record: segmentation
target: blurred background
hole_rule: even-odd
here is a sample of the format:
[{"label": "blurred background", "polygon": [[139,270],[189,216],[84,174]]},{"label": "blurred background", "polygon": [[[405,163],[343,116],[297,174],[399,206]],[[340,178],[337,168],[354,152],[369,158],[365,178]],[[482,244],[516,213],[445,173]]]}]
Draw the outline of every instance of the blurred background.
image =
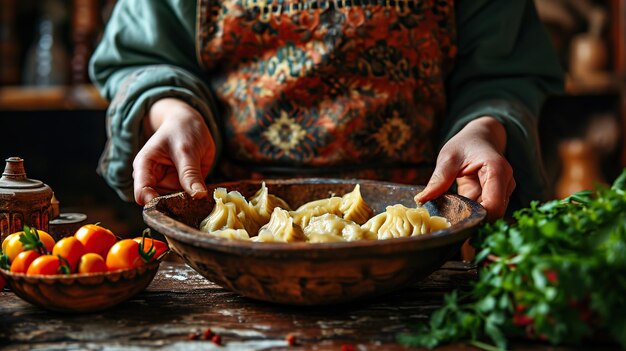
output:
[{"label": "blurred background", "polygon": [[76,212],[86,214],[88,223],[100,222],[120,236],[137,236],[145,227],[139,206],[122,201],[96,173],[97,163],[106,141],[105,112],[108,104],[90,84],[87,73],[88,61],[116,1],[103,0],[0,0],[0,132],[0,164],[4,169],[4,159],[14,156],[23,158],[27,176],[44,182],[52,188],[59,203],[61,212]]},{"label": "blurred background", "polygon": [[[136,236],[145,227],[139,206],[121,201],[94,171],[106,140],[104,123],[107,104],[90,84],[87,74],[87,64],[116,0],[0,0],[0,161],[12,156],[24,158],[28,177],[43,181],[51,187],[60,203],[61,212],[78,212],[86,214],[90,223],[100,222],[121,236]],[[538,11],[549,32],[562,64],[567,73],[566,93],[561,96],[553,96],[545,104],[540,120],[543,156],[550,185],[550,197],[562,198],[576,191],[591,188],[597,183],[610,183],[626,164],[624,129],[626,114],[626,0],[535,0]]]}]

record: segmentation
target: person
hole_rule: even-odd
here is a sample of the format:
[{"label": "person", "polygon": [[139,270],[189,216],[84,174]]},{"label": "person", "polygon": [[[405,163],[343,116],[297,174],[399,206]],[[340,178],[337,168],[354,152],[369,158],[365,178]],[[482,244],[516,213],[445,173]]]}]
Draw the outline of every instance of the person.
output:
[{"label": "person", "polygon": [[539,112],[545,97],[562,91],[563,74],[532,0],[244,0],[120,0],[90,61],[90,77],[105,98],[112,100],[107,112],[108,141],[97,170],[122,198],[143,205],[158,195],[183,190],[198,198],[207,196],[206,182],[219,179],[304,176],[332,176],[379,179],[427,186],[415,199],[424,203],[451,189],[484,205],[491,221],[546,195],[537,129]]}]

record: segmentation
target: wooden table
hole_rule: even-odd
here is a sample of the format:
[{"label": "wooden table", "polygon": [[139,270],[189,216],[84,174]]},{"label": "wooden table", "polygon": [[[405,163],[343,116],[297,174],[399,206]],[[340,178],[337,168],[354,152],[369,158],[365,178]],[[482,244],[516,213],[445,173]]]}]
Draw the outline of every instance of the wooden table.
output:
[{"label": "wooden table", "polygon": [[[407,350],[395,341],[397,335],[426,320],[432,311],[441,304],[443,294],[454,287],[465,288],[476,276],[476,270],[460,262],[449,262],[425,280],[401,291],[361,303],[326,307],[289,307],[260,302],[241,297],[210,282],[182,263],[164,262],[151,285],[136,297],[104,312],[74,315],[49,312],[25,302],[10,292],[0,292],[0,349],[31,350],[35,349],[58,350],[146,350],[150,349],[185,350]],[[221,336],[221,346],[202,339],[192,340],[189,334],[202,333],[207,327]],[[531,344],[515,343],[513,349],[556,349],[543,344]],[[463,345],[452,345],[441,348],[449,350],[474,349]],[[293,335],[296,345],[290,346],[287,340],[289,334]]]}]

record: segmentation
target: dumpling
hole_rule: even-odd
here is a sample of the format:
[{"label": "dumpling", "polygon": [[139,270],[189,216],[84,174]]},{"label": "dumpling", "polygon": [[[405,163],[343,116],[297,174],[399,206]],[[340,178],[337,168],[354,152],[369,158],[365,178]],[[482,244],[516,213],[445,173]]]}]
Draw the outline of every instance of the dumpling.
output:
[{"label": "dumpling", "polygon": [[306,241],[306,238],[301,227],[295,224],[293,218],[290,217],[289,212],[278,207],[275,207],[273,211],[269,222],[260,228],[257,236],[252,238],[253,241],[266,242],[287,242]]},{"label": "dumpling", "polygon": [[210,213],[200,224],[200,230],[210,233],[220,230],[229,229],[245,229],[243,224],[237,215],[237,210],[235,204],[231,203],[224,203],[221,198],[215,198],[215,205]]},{"label": "dumpling", "polygon": [[263,219],[264,223],[263,224],[267,223],[275,207],[279,207],[286,210],[291,210],[290,206],[282,199],[274,195],[270,194],[264,182],[262,182],[262,186],[249,200],[250,204]]},{"label": "dumpling", "polygon": [[225,203],[233,203],[236,209],[237,217],[249,235],[254,235],[258,232],[259,228],[267,222],[245,198],[242,194],[237,191],[233,191],[227,192],[225,188],[216,188],[213,195],[215,200],[220,199]]},{"label": "dumpling", "polygon": [[333,235],[325,233],[312,233],[308,235],[307,234],[308,242],[311,243],[320,243],[341,242],[346,242],[346,240],[341,236]]},{"label": "dumpling", "polygon": [[227,239],[236,240],[248,240],[250,239],[249,235],[247,231],[243,229],[235,229],[227,228],[229,229],[224,229],[210,232],[209,234],[215,236]]},{"label": "dumpling", "polygon": [[430,228],[429,232],[433,232],[447,228],[451,226],[451,224],[445,217],[435,216],[431,216],[430,219]]},{"label": "dumpling", "polygon": [[[333,214],[324,214],[324,215],[311,218],[310,222],[304,229],[304,234],[309,238],[309,242],[316,242],[312,239],[318,240],[323,239],[324,236],[332,236],[341,238],[346,241],[367,240],[376,240],[378,235],[362,228],[357,224],[352,221],[345,219]],[[342,240],[333,240],[337,242]]]},{"label": "dumpling", "polygon": [[307,226],[312,217],[320,216],[324,214],[332,214],[340,216],[343,214],[340,209],[342,198],[334,196],[330,198],[312,201],[304,204],[294,211],[291,211],[290,214],[296,224],[303,228]]},{"label": "dumpling", "polygon": [[214,236],[237,240],[249,240],[261,242],[304,242],[317,243],[385,239],[414,236],[428,233],[450,227],[450,223],[446,218],[430,215],[424,207],[408,208],[400,204],[386,207],[386,211],[373,217],[374,212],[362,197],[359,184],[350,192],[341,197],[335,196],[306,203],[292,211],[284,200],[270,193],[264,181],[260,189],[248,200],[238,191],[228,191],[224,188],[216,188],[213,194],[215,205],[210,213],[200,224],[200,230]]},{"label": "dumpling", "polygon": [[365,201],[361,196],[360,187],[358,183],[352,192],[345,194],[342,198],[341,204],[339,208],[343,215],[344,219],[355,222],[359,225],[362,225],[374,215],[374,211]]},{"label": "dumpling", "polygon": [[386,239],[419,235],[429,233],[435,228],[440,229],[449,227],[450,223],[444,218],[435,216],[431,217],[427,210],[421,207],[415,208],[408,208],[400,204],[396,205],[388,206],[384,212],[373,217],[364,224],[362,228],[377,234],[378,239]]}]

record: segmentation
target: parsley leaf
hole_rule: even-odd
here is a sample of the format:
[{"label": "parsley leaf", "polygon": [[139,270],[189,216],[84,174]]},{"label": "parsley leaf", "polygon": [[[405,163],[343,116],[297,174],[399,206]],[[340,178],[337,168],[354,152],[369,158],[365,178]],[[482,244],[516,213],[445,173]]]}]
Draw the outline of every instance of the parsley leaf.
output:
[{"label": "parsley leaf", "polygon": [[482,226],[471,242],[477,249],[475,263],[480,267],[478,280],[472,284],[468,298],[461,299],[456,291],[446,294],[442,307],[433,313],[428,323],[418,326],[415,332],[399,335],[399,341],[407,345],[432,348],[444,343],[462,341],[486,349],[506,349],[508,338],[521,336],[545,340],[553,344],[577,344],[583,339],[599,332],[608,333],[622,348],[626,348],[626,276],[626,168],[611,187],[599,186],[593,191],[578,192],[563,200],[554,200],[543,203],[533,202],[528,207],[515,212],[513,224],[502,220]]}]

